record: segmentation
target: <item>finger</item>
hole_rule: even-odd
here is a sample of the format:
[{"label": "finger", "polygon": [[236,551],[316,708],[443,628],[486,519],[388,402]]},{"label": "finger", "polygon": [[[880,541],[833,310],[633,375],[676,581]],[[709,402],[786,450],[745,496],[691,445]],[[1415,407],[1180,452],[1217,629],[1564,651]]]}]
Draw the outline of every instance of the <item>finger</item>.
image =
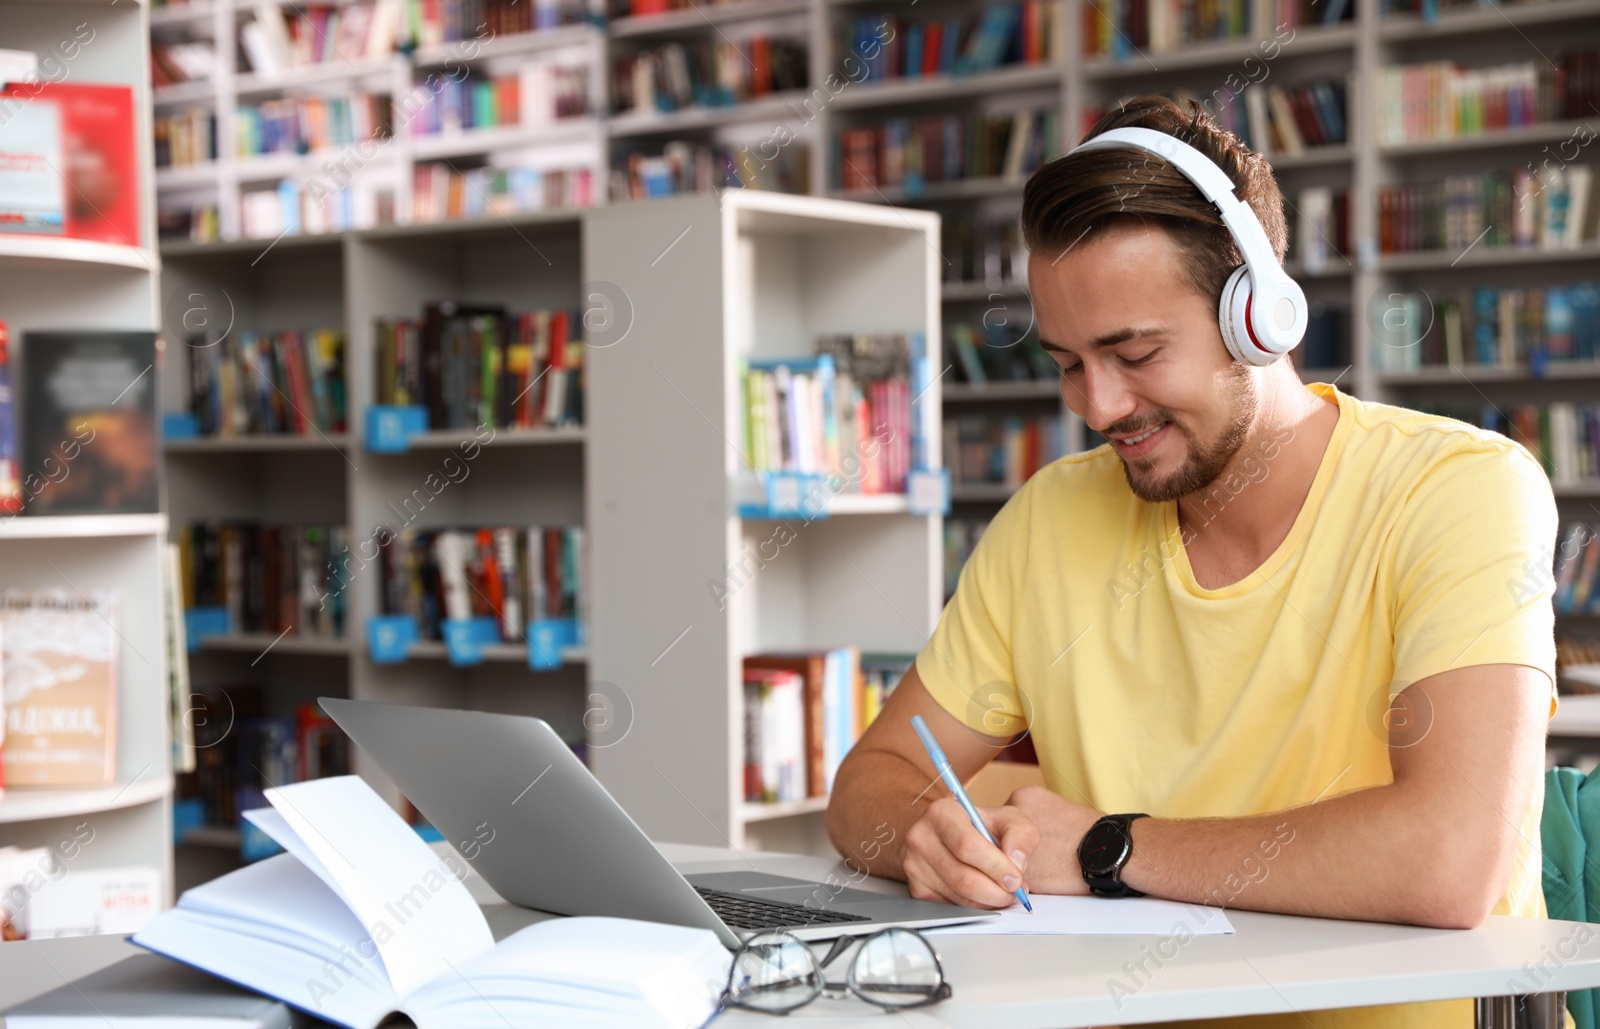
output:
[{"label": "finger", "polygon": [[903,866],[906,873],[909,892],[913,898],[951,904],[958,903],[935,883],[927,865],[918,858],[908,857]]},{"label": "finger", "polygon": [[1039,845],[1040,835],[1037,825],[1031,818],[1016,808],[1007,807],[995,810],[990,824],[1003,853],[1021,873],[1025,873],[1028,860]]},{"label": "finger", "polygon": [[952,827],[947,822],[949,813],[935,805],[907,832],[907,853],[903,866],[909,879],[914,868],[922,884],[941,893],[953,903],[990,908],[1003,908],[1014,902],[1010,890],[1003,889],[988,875],[951,854],[946,834],[959,835],[953,831],[959,829],[983,846],[993,850],[974,829],[958,805],[950,801],[945,803],[959,814],[961,821]]},{"label": "finger", "polygon": [[986,840],[972,824],[961,807],[952,801],[957,816],[947,816],[941,811],[935,825],[945,846],[958,861],[979,871],[1009,894],[1021,885],[1021,872],[1000,849]]}]

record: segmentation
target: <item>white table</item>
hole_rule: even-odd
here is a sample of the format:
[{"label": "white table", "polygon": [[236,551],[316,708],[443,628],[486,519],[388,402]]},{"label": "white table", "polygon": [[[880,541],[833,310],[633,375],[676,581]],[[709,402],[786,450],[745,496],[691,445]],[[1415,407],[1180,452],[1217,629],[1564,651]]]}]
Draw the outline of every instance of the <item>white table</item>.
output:
[{"label": "white table", "polygon": [[[893,1021],[897,1029],[1057,1029],[1488,996],[1523,992],[1524,966],[1558,953],[1572,956],[1546,964],[1542,993],[1600,987],[1600,931],[1580,931],[1577,923],[1494,917],[1475,931],[1451,931],[1232,911],[1235,935],[1194,937],[1141,980],[1135,993],[1112,995],[1110,981],[1130,982],[1125,965],[1156,949],[1161,937],[943,937],[936,943],[955,994],[951,1000]],[[101,938],[0,944],[0,1010],[136,952],[123,939]],[[747,860],[729,850],[664,844],[666,856],[687,873],[758,867],[775,873],[820,878],[837,865],[827,859],[750,854]],[[788,1017],[790,1021],[824,1019],[841,1029],[884,1029],[889,1024],[859,1002],[824,999]],[[777,1029],[772,1017],[730,1010],[714,1021],[716,1029]],[[482,903],[499,901],[475,875],[466,881]],[[860,888],[893,891],[897,884],[868,879]]]}]

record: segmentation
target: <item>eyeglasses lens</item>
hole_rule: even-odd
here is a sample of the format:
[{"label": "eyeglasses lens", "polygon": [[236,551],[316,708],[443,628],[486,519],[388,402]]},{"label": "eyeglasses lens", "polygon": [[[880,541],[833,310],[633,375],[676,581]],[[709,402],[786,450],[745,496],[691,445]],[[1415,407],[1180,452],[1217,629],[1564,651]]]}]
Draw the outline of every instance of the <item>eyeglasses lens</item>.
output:
[{"label": "eyeglasses lens", "polygon": [[814,999],[822,989],[822,974],[810,949],[799,940],[786,934],[769,934],[753,938],[735,957],[730,980],[729,999],[742,1006],[772,1012],[792,1010]]},{"label": "eyeglasses lens", "polygon": [[925,1002],[939,990],[943,978],[936,956],[930,944],[919,935],[903,929],[894,929],[871,937],[863,943],[851,965],[848,982],[852,989],[866,1001],[885,1007],[901,1007]]}]

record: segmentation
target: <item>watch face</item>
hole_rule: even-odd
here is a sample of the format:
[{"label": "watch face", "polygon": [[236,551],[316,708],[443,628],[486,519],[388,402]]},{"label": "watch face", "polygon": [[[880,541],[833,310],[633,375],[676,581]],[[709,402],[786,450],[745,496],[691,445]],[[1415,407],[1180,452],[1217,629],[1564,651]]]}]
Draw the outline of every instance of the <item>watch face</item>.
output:
[{"label": "watch face", "polygon": [[1081,843],[1079,851],[1080,863],[1085,873],[1092,876],[1108,875],[1119,867],[1126,858],[1131,848],[1127,833],[1116,823],[1098,822],[1086,834]]}]

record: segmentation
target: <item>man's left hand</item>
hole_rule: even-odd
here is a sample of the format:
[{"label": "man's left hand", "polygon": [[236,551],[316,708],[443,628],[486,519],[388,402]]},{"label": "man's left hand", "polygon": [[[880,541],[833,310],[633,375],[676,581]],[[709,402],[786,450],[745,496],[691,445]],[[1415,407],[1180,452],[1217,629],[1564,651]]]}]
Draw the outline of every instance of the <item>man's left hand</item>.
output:
[{"label": "man's left hand", "polygon": [[1030,892],[1060,895],[1086,895],[1088,891],[1078,858],[1078,846],[1086,832],[1103,815],[1099,811],[1070,801],[1042,786],[1028,786],[1014,791],[1009,797],[1007,806],[1018,810],[1037,827],[1040,842],[1028,857],[1024,873],[1025,884]]}]

